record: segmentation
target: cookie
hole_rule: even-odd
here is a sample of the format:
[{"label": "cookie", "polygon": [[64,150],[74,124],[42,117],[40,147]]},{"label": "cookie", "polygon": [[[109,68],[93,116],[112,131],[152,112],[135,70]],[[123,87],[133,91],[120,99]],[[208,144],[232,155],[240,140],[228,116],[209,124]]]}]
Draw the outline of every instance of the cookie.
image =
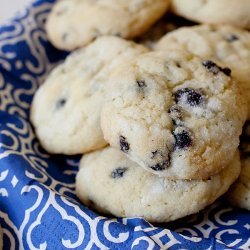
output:
[{"label": "cookie", "polygon": [[229,202],[235,206],[242,208],[244,208],[250,210],[250,122],[248,121],[245,125],[243,130],[243,134],[241,136],[240,150],[241,154],[241,165],[242,169],[240,175],[240,176],[236,183],[232,185],[227,194],[226,197]]},{"label": "cookie", "polygon": [[141,55],[118,69],[111,75],[109,85],[109,98],[103,108],[101,116],[101,123],[105,139],[109,142],[112,147],[119,149],[134,161],[152,173],[172,179],[205,179],[221,171],[230,161],[239,144],[239,139],[246,116],[247,111],[246,102],[234,80],[230,77],[231,69],[222,67],[211,61],[183,51],[172,50],[167,52],[152,52]]},{"label": "cookie", "polygon": [[106,83],[112,71],[121,63],[138,55],[147,51],[144,47],[117,37],[101,37],[85,48],[79,50],[68,56],[65,62],[60,65],[53,70],[45,82],[39,89],[35,95],[31,109],[31,119],[41,143],[46,150],[51,153],[62,154],[79,154],[100,148],[106,145],[100,126],[100,113],[104,98]]},{"label": "cookie", "polygon": [[191,26],[197,24],[195,23],[180,17],[174,15],[168,14],[162,18],[156,23],[146,32],[135,40],[137,42],[142,44],[151,49],[154,49],[155,44],[167,33],[177,29],[183,26]]},{"label": "cookie", "polygon": [[170,0],[131,0],[127,1],[115,0],[104,1],[82,0],[61,0],[56,3],[50,14],[46,23],[46,30],[49,38],[56,48],[67,50],[72,50],[84,46],[98,37],[104,35],[113,35],[125,38],[131,38],[139,35],[146,31],[148,28],[164,14],[169,6]]},{"label": "cookie", "polygon": [[203,23],[214,24],[228,24],[239,27],[249,29],[250,27],[250,0],[211,0],[207,1],[201,0],[188,0],[190,1],[182,0],[172,0],[171,3],[171,8],[174,13],[184,17],[191,20]]},{"label": "cookie", "polygon": [[104,149],[84,156],[81,161],[80,166],[80,170],[77,175],[76,182],[76,192],[81,201],[86,205],[99,211],[121,217],[142,217],[151,222],[167,222],[198,212],[213,202],[224,193],[228,190],[229,186],[235,181],[239,174],[240,170],[239,156],[238,152],[231,163],[218,174],[205,181],[190,181],[180,180],[172,181],[162,177],[158,177],[144,170],[135,163],[130,160],[118,150],[109,147]]},{"label": "cookie", "polygon": [[[202,57],[205,57],[218,63],[226,65],[232,70],[232,74],[243,87],[250,107],[250,80],[249,76],[250,66],[250,33],[246,31],[230,26],[199,25],[197,26],[181,28],[169,33],[165,36],[156,44],[155,49],[158,50],[181,49],[188,51]],[[250,120],[250,109],[249,107],[248,117]]]}]

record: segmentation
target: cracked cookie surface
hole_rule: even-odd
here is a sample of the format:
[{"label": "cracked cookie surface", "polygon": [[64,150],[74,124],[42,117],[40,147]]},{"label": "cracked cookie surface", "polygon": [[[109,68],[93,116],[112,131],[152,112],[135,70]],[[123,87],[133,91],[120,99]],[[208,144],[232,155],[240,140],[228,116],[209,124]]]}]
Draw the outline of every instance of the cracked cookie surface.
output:
[{"label": "cracked cookie surface", "polygon": [[193,181],[177,180],[175,181],[154,175],[144,170],[135,163],[130,160],[122,153],[118,150],[109,147],[86,155],[82,158],[76,180],[76,192],[81,201],[86,205],[99,211],[121,217],[134,217],[140,216],[151,222],[166,222],[174,220],[199,211],[216,200],[220,196],[227,191],[230,185],[235,181],[239,174],[240,170],[239,156],[238,151],[233,161],[218,174],[205,181]]},{"label": "cracked cookie surface", "polygon": [[145,31],[166,12],[171,0],[111,0],[107,1],[101,0],[62,0],[57,2],[49,16],[46,25],[46,29],[51,42],[58,48],[66,50],[72,50],[84,46],[96,38],[103,35],[113,35],[125,38],[131,38],[140,35]]},{"label": "cracked cookie surface", "polygon": [[246,101],[239,90],[238,86],[230,76],[230,69],[222,67],[209,60],[204,59],[182,51],[169,51],[167,52],[152,52],[141,55],[118,69],[111,75],[108,85],[109,93],[108,99],[103,108],[101,116],[101,123],[105,139],[109,142],[112,147],[119,149],[134,161],[147,170],[157,175],[166,177],[170,179],[205,179],[221,171],[231,160],[239,144],[239,139],[246,116]]},{"label": "cracked cookie surface", "polygon": [[[232,75],[242,86],[250,107],[250,80],[249,76],[250,66],[250,32],[230,26],[208,25],[196,25],[198,26],[185,27],[169,33],[160,40],[155,46],[155,50],[181,49],[202,57],[205,57],[211,60],[228,67],[232,70]],[[250,108],[249,110],[248,118],[250,119]]]},{"label": "cracked cookie surface", "polygon": [[249,29],[250,27],[250,0],[187,0],[189,1],[183,0],[172,0],[171,4],[171,8],[174,13],[184,17],[191,20],[203,23],[216,24],[228,24],[239,27]]},{"label": "cracked cookie surface", "polygon": [[107,144],[104,140],[100,125],[100,114],[104,99],[104,94],[106,87],[106,83],[112,71],[123,62],[147,51],[145,47],[136,44],[116,37],[101,37],[85,48],[79,50],[69,55],[65,62],[55,68],[48,77],[44,84],[41,86],[35,95],[31,109],[31,119],[41,143],[46,150],[51,153],[72,154],[80,154],[103,147]]}]

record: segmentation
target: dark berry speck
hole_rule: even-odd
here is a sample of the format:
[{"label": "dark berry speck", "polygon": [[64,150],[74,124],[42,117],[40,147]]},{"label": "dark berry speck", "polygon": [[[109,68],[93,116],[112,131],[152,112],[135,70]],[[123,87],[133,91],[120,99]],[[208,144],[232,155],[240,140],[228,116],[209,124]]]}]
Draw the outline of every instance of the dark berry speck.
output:
[{"label": "dark berry speck", "polygon": [[122,178],[124,174],[128,169],[129,168],[118,168],[114,170],[113,170],[111,174],[111,177],[115,179]]},{"label": "dark berry speck", "polygon": [[213,73],[214,74],[218,74],[220,70],[218,66],[214,62],[209,60],[206,60],[202,62],[202,64],[208,71]]},{"label": "dark berry speck", "polygon": [[229,42],[233,42],[239,40],[239,37],[235,36],[237,35],[232,34],[228,36],[227,35],[226,40]]},{"label": "dark berry speck", "polygon": [[138,86],[138,87],[143,88],[147,87],[147,86],[144,80],[138,80],[136,81]]},{"label": "dark berry speck", "polygon": [[162,171],[168,168],[170,164],[171,163],[167,160],[164,161],[160,163],[155,164],[157,165],[150,166],[151,169],[155,171]]},{"label": "dark berry speck", "polygon": [[58,100],[56,104],[56,109],[58,110],[65,106],[65,105],[67,101],[66,99],[62,98]]},{"label": "dark berry speck", "polygon": [[231,71],[228,67],[224,68],[222,68],[212,61],[210,60],[206,60],[202,62],[202,64],[207,70],[215,75],[219,73],[220,71],[224,73],[225,75],[229,76],[231,75]]},{"label": "dark berry speck", "polygon": [[191,106],[199,106],[204,103],[204,97],[199,91],[192,89],[188,88],[184,88],[184,89],[177,90],[175,93],[175,100],[177,103],[182,100],[184,100],[184,102],[186,102]]},{"label": "dark berry speck", "polygon": [[223,68],[220,68],[220,69],[225,75],[230,76],[231,76],[231,69],[227,67]]},{"label": "dark berry speck", "polygon": [[178,149],[185,149],[191,146],[192,145],[192,141],[190,132],[188,131],[184,128],[177,128],[175,132],[174,131],[175,143],[175,148]]},{"label": "dark berry speck", "polygon": [[119,139],[120,147],[121,151],[125,152],[126,154],[128,152],[130,148],[130,144],[127,142],[125,137],[124,136],[120,136]]}]

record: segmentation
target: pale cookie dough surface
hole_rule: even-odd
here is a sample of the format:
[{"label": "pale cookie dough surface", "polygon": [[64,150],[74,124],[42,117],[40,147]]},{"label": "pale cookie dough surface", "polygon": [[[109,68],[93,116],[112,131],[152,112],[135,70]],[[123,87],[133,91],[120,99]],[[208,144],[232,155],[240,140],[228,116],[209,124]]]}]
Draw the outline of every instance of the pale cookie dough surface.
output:
[{"label": "pale cookie dough surface", "polygon": [[199,58],[183,51],[169,51],[167,52],[152,52],[141,55],[127,64],[120,67],[110,78],[108,99],[103,108],[101,116],[101,123],[105,139],[109,142],[111,146],[124,152],[129,158],[156,175],[168,177],[170,179],[206,179],[222,170],[231,160],[239,144],[239,139],[246,116],[246,102],[237,85],[230,76],[230,69],[221,67],[209,60]]},{"label": "pale cookie dough surface", "polygon": [[[232,69],[232,76],[241,84],[244,89],[244,94],[246,94],[250,107],[250,80],[249,74],[250,70],[250,33],[247,31],[232,27],[233,26],[197,25],[199,26],[185,27],[169,33],[161,39],[155,47],[156,50],[180,49],[191,52],[198,56],[205,57],[216,62],[221,63]],[[249,109],[248,119],[250,119],[250,108]]]},{"label": "pale cookie dough surface", "polygon": [[180,180],[172,181],[152,174],[144,170],[135,163],[130,160],[118,150],[109,147],[84,156],[81,161],[80,166],[76,181],[76,191],[78,196],[83,203],[101,212],[112,214],[119,217],[133,217],[137,216],[142,217],[152,222],[167,222],[198,212],[213,202],[224,193],[228,190],[229,186],[235,181],[239,174],[240,170],[239,156],[238,152],[233,161],[220,173],[214,176],[209,180],[205,181],[186,181]]},{"label": "pale cookie dough surface", "polygon": [[171,8],[173,12],[188,19],[199,22],[203,23],[216,24],[229,24],[243,28],[250,28],[250,0],[187,0],[172,0]]},{"label": "pale cookie dough surface", "polygon": [[60,65],[53,70],[45,82],[39,89],[35,95],[31,109],[31,119],[41,143],[46,150],[51,153],[64,154],[79,154],[100,148],[106,145],[103,136],[100,125],[100,114],[104,99],[104,94],[107,81],[111,72],[123,62],[147,51],[145,47],[124,40],[116,37],[101,37],[87,47],[79,50],[68,56],[65,62]]},{"label": "pale cookie dough surface", "polygon": [[241,137],[241,143],[240,147],[241,155],[241,165],[242,169],[240,175],[240,176],[236,183],[232,185],[232,186],[229,190],[226,196],[229,202],[238,207],[244,208],[250,210],[250,123],[249,121],[245,124],[243,133]]},{"label": "pale cookie dough surface", "polygon": [[125,38],[131,38],[140,35],[145,31],[164,14],[169,6],[170,0],[108,0],[110,1],[104,0],[62,0],[57,2],[49,16],[46,24],[46,28],[49,38],[54,45],[58,48],[66,50],[72,50],[86,45],[97,37],[104,35],[116,35]]}]

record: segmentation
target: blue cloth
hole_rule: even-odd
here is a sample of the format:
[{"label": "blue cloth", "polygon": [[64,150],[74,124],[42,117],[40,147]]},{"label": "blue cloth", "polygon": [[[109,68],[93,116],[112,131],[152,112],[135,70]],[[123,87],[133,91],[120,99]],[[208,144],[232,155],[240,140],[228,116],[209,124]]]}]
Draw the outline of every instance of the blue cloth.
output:
[{"label": "blue cloth", "polygon": [[108,249],[229,249],[250,249],[250,215],[247,211],[232,208],[221,200],[198,214],[164,225],[153,226],[141,218],[106,218],[97,214],[81,204],[75,195],[75,176],[80,157],[52,156],[43,151],[38,142],[29,120],[30,103],[36,90],[46,77],[53,67],[66,57],[66,53],[55,49],[48,41],[44,29],[44,25],[47,15],[53,4],[53,0],[35,1],[29,8],[18,14],[13,20],[0,27],[0,223],[3,227],[4,237],[4,249]]}]

